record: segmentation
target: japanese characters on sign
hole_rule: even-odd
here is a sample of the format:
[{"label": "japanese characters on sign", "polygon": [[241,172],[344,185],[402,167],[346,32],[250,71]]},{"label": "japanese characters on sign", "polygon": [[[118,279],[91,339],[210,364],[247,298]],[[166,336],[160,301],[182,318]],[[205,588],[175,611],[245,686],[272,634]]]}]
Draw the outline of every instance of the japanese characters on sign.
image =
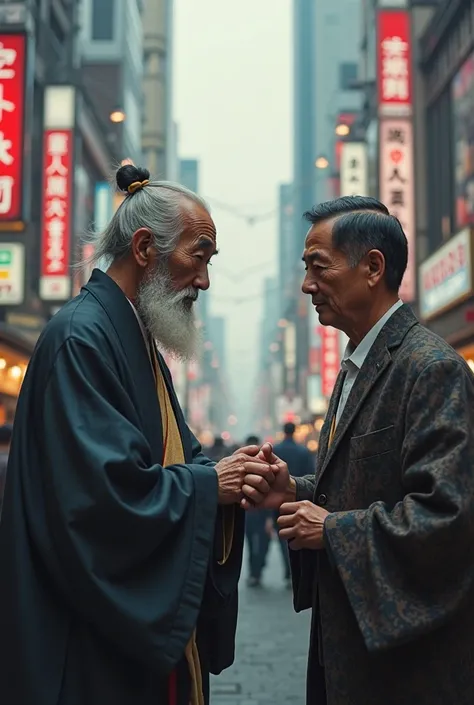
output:
[{"label": "japanese characters on sign", "polygon": [[367,156],[367,149],[365,144],[360,142],[346,142],[342,144],[340,175],[340,196],[349,196],[358,195],[363,196],[367,195],[368,191]]},{"label": "japanese characters on sign", "polygon": [[392,215],[396,216],[400,221],[408,241],[408,265],[400,292],[401,299],[406,302],[414,301],[415,297],[415,215],[414,192],[413,141],[413,128],[410,120],[381,120],[380,129],[380,199],[387,207]]},{"label": "japanese characters on sign", "polygon": [[411,55],[410,16],[408,11],[400,10],[379,10],[378,15],[378,29],[377,48],[379,109],[382,115],[410,115],[412,100]]},{"label": "japanese characters on sign", "polygon": [[72,159],[73,139],[73,130],[46,130],[44,134],[44,167],[42,229],[42,258],[40,288],[41,298],[45,300],[64,300],[69,297],[70,291],[69,259],[70,247],[71,212],[71,194],[73,179],[73,163]]},{"label": "japanese characters on sign", "polygon": [[431,318],[443,311],[447,310],[472,293],[473,289],[472,265],[473,259],[472,237],[471,230],[467,228],[458,233],[423,263],[419,269],[419,290],[420,310],[422,318],[427,319]]},{"label": "japanese characters on sign", "polygon": [[324,397],[330,397],[334,387],[340,368],[339,334],[337,329],[326,326],[320,326],[321,348],[321,366],[322,388],[322,393]]},{"label": "japanese characters on sign", "polygon": [[6,222],[22,220],[23,164],[24,126],[25,70],[26,37],[22,34],[0,34],[0,221]]}]

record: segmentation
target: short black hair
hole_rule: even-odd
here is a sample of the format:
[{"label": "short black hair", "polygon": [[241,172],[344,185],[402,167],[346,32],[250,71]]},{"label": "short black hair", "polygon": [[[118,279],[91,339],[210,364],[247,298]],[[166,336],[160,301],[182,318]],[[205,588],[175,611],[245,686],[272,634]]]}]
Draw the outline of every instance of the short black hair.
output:
[{"label": "short black hair", "polygon": [[254,435],[249,435],[246,440],[246,445],[260,445],[260,440],[258,436]]},{"label": "short black hair", "polygon": [[400,221],[394,216],[390,214],[386,206],[375,198],[360,196],[347,196],[319,204],[309,211],[305,212],[303,217],[313,225],[335,218],[333,229],[333,245],[347,256],[350,266],[355,267],[370,250],[379,250],[385,258],[385,282],[390,291],[398,292],[407,267],[408,257],[408,243]]},{"label": "short black hair", "polygon": [[288,422],[284,424],[283,430],[285,435],[294,435],[296,428],[295,424],[292,422]]}]

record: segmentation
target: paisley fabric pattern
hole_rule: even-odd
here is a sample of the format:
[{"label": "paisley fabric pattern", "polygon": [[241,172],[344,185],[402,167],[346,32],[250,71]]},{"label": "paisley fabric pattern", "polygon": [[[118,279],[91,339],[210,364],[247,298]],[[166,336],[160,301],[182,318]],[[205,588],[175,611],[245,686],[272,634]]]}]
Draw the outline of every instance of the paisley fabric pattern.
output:
[{"label": "paisley fabric pattern", "polygon": [[311,499],[331,512],[325,523],[326,551],[296,551],[292,558],[296,610],[313,607],[315,614],[308,678],[308,705],[321,705],[312,698],[322,671],[316,667],[318,657],[324,665],[328,705],[472,705],[474,695],[474,377],[466,364],[445,342],[420,325],[406,305],[392,316],[375,342],[357,378],[330,446],[328,420],[332,418],[341,380],[337,382],[321,437],[316,476],[297,479],[297,499]]}]

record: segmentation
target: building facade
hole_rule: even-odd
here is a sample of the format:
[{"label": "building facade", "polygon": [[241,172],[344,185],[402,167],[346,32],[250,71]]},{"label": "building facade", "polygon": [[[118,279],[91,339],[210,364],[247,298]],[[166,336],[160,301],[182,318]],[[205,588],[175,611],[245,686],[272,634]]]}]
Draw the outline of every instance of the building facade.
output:
[{"label": "building facade", "polygon": [[169,161],[170,148],[169,143],[172,126],[171,109],[172,25],[172,0],[145,0],[142,16],[144,47],[144,65],[143,84],[144,104],[142,146],[144,164],[155,178],[163,180],[170,178],[171,168]]},{"label": "building facade", "polygon": [[[107,183],[113,166],[122,154],[111,122],[95,92],[87,88],[87,71],[84,67],[84,42],[97,34],[97,15],[80,2],[69,0],[38,0],[33,3],[0,4],[0,11],[0,287],[0,418],[13,415],[15,398],[13,392],[21,382],[36,339],[47,321],[63,303],[76,293],[85,275],[70,268],[84,257],[82,235],[92,227],[97,208],[97,185]],[[102,75],[98,65],[94,80],[104,87],[109,77]]]},{"label": "building facade", "polygon": [[142,15],[144,8],[143,0],[82,0],[81,39],[81,48],[83,68],[82,73],[83,83],[104,124],[108,125],[110,134],[109,139],[116,153],[120,153],[122,159],[130,159],[137,164],[142,163],[142,136],[144,96],[143,91],[143,64],[144,42]]},{"label": "building facade", "polygon": [[420,56],[424,81],[424,112],[427,124],[425,165],[428,203],[428,225],[423,257],[419,259],[418,276],[420,316],[429,327],[445,339],[474,367],[474,282],[473,278],[474,176],[474,109],[474,4],[468,0],[451,0],[440,4],[422,36],[420,47]]}]

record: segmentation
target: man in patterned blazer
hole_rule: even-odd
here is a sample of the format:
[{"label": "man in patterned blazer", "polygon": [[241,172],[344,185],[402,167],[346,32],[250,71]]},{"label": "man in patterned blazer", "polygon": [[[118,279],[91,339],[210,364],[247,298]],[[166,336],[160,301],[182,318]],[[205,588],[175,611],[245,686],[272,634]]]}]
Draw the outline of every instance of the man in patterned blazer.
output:
[{"label": "man in patterned blazer", "polygon": [[[407,241],[399,221],[380,203],[372,198],[350,197],[324,203],[305,215],[311,224],[304,250],[306,273],[302,291],[311,296],[321,323],[343,330],[350,338],[321,435],[316,475],[293,479],[283,462],[272,490],[261,507],[280,507],[280,536],[290,541],[295,610],[313,609],[307,697],[307,705],[473,705],[474,691],[474,378],[467,365],[447,343],[419,324],[411,309],[399,300],[398,291],[407,265]],[[243,489],[250,500],[260,499],[250,480]]]}]

